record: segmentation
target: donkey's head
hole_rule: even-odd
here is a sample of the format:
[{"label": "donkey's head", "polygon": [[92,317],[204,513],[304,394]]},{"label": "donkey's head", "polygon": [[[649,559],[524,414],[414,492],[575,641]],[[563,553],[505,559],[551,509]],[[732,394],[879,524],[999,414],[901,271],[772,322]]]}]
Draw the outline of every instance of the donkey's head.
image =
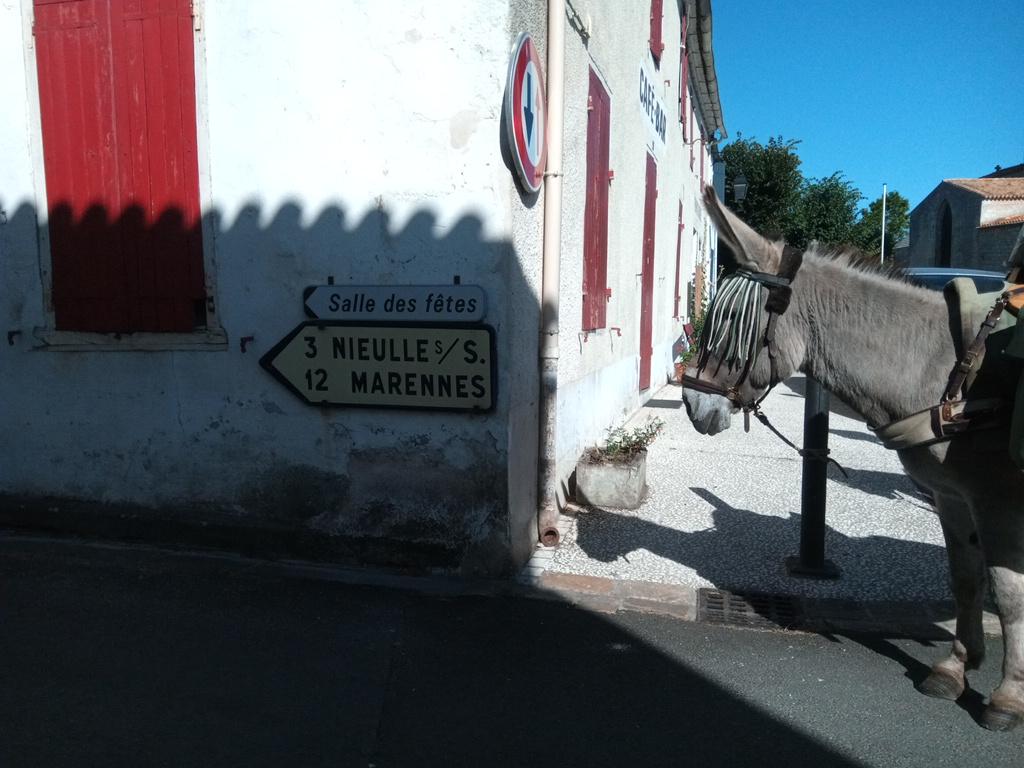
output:
[{"label": "donkey's head", "polygon": [[715,223],[721,238],[735,254],[738,270],[723,279],[708,310],[701,336],[696,371],[685,376],[683,397],[690,420],[701,434],[714,434],[729,427],[732,415],[740,409],[753,410],[773,386],[792,372],[792,367],[780,359],[775,339],[776,321],[788,309],[791,293],[790,283],[802,261],[802,254],[780,242],[772,242],[758,234],[720,203],[712,187],[707,186],[703,196],[704,206]]}]

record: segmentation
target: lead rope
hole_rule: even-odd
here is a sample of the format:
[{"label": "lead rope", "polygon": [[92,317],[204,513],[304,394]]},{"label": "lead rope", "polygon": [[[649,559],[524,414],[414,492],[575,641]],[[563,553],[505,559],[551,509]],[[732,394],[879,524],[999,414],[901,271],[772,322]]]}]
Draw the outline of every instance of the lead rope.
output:
[{"label": "lead rope", "polygon": [[757,419],[788,446],[792,448],[802,457],[834,464],[846,479],[850,479],[847,471],[834,459],[829,456],[830,449],[802,449],[798,447],[775,427],[761,409],[759,400],[751,409],[744,409],[745,425],[749,432],[749,415],[751,411]]}]

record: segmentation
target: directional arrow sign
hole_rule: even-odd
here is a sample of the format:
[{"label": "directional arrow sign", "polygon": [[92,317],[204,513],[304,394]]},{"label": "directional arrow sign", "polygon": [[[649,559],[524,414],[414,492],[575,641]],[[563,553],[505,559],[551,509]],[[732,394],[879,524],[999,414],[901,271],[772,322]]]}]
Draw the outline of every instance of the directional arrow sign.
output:
[{"label": "directional arrow sign", "polygon": [[545,112],[546,101],[543,77],[539,56],[531,38],[525,33],[521,33],[512,51],[507,77],[505,99],[506,130],[517,173],[524,187],[531,192],[538,192],[543,180],[547,152]]},{"label": "directional arrow sign", "polygon": [[375,286],[349,286],[329,284],[307,287],[304,293],[305,310],[310,317],[364,322],[433,323],[469,323],[482,321],[486,312],[486,295],[481,287],[473,285]]},{"label": "directional arrow sign", "polygon": [[494,333],[489,326],[406,326],[316,321],[308,321],[301,324],[264,355],[259,363],[296,395],[309,404],[327,406],[348,406],[486,411],[494,408],[496,376]]},{"label": "directional arrow sign", "polygon": [[524,100],[524,112],[526,132],[526,141],[527,145],[531,144],[533,140],[533,129],[534,115],[532,107],[533,99],[532,79],[528,68],[525,75],[526,77],[526,96]]}]

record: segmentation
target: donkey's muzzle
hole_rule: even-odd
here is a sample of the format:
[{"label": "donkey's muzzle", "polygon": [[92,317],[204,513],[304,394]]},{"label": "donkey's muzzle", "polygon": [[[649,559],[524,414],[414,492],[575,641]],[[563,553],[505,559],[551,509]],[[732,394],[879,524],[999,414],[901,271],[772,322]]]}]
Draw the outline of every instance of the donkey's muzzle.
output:
[{"label": "donkey's muzzle", "polygon": [[682,396],[689,417],[695,429],[701,434],[714,435],[728,428],[731,424],[731,419],[734,409],[733,405],[723,396],[698,391],[684,388]]}]

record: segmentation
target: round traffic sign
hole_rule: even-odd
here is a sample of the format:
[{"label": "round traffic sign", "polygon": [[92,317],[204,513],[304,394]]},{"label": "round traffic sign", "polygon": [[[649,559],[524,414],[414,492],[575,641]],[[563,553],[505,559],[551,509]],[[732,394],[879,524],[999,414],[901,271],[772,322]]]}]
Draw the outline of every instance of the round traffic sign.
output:
[{"label": "round traffic sign", "polygon": [[523,184],[530,192],[537,192],[541,186],[546,160],[547,147],[546,136],[546,107],[544,83],[539,57],[529,34],[521,33],[513,49],[508,74],[505,100],[507,129],[516,169]]}]

